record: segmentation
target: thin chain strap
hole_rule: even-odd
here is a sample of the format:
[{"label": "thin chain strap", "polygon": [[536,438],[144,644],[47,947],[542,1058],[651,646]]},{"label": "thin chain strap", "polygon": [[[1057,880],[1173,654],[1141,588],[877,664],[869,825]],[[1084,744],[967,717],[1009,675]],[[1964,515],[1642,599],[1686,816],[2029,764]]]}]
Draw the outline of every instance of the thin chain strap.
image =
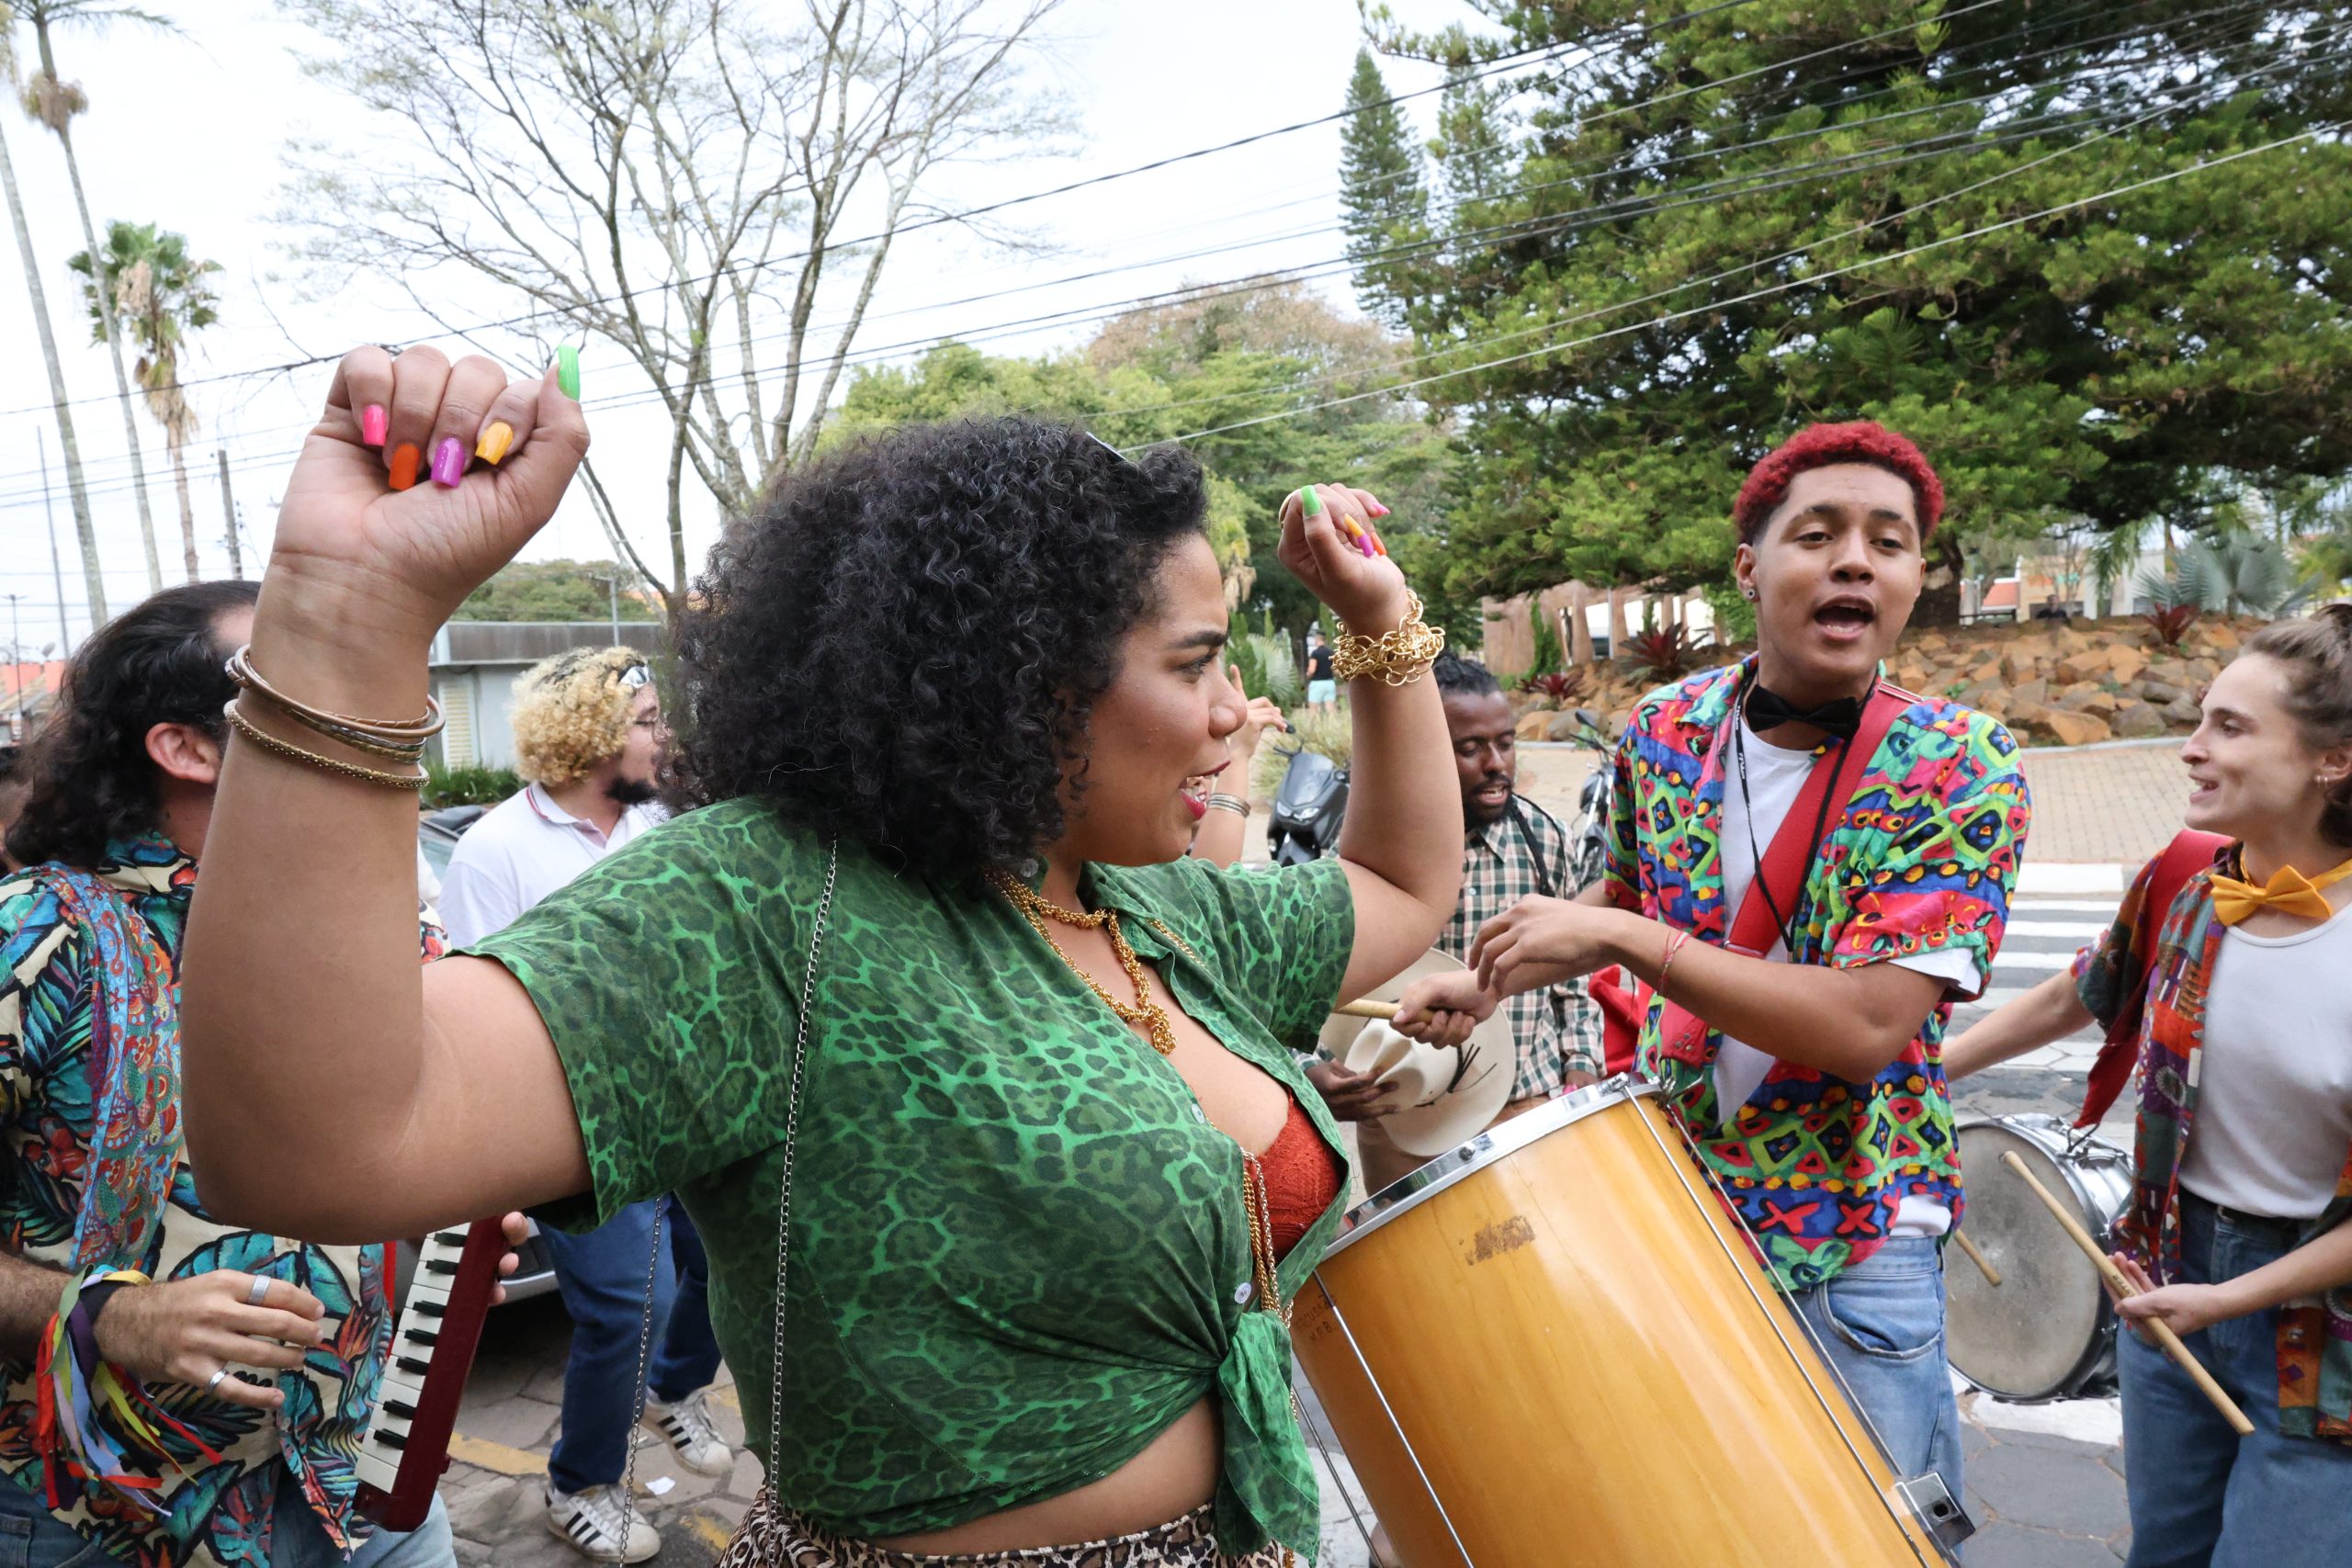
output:
[{"label": "thin chain strap", "polygon": [[636,1396],[629,1430],[622,1488],[621,1549],[626,1554],[628,1540],[636,1517],[634,1475],[639,1429],[649,1392],[647,1382],[650,1337],[662,1239],[663,1198],[654,1200],[652,1238],[645,1292],[636,1374]]},{"label": "thin chain strap", "polygon": [[776,1449],[785,1418],[783,1396],[788,1235],[797,1133],[810,1021],[814,1010],[818,969],[838,874],[838,836],[830,842],[827,874],[819,906],[801,991],[789,1085],[777,1228],[777,1259],[775,1330],[771,1371],[771,1413],[767,1470],[772,1500]]}]

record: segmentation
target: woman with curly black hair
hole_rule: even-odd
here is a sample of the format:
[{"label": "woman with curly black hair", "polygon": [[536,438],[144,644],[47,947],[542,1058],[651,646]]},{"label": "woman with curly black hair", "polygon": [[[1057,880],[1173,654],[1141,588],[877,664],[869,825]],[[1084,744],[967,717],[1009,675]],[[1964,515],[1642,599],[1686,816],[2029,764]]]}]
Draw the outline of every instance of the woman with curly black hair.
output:
[{"label": "woman with curly black hair", "polygon": [[[1187,782],[1220,771],[1246,706],[1220,664],[1227,621],[1196,464],[1178,451],[1130,462],[1071,426],[1012,418],[910,430],[851,446],[791,477],[725,536],[678,627],[678,818],[612,856],[501,935],[416,978],[393,942],[410,818],[396,789],[423,731],[424,647],[440,621],[550,516],[587,445],[573,379],[510,386],[489,362],[362,349],[346,358],[289,487],[245,673],[252,679],[212,828],[220,850],[194,916],[186,1002],[189,1134],[221,1209],[326,1238],[404,1234],[508,1204],[571,1199],[579,1220],[677,1190],[710,1251],[713,1323],[737,1372],[769,1483],[729,1562],[864,1568],[922,1562],[1269,1565],[1314,1551],[1318,1500],[1289,1406],[1285,1306],[1337,1225],[1346,1180],[1336,1129],[1285,1046],[1425,953],[1455,902],[1462,818],[1429,665],[1442,643],[1377,540],[1378,502],[1341,486],[1309,487],[1284,503],[1283,559],[1341,619],[1356,728],[1351,801],[1340,858],[1292,871],[1231,873],[1182,857],[1206,804]],[[365,1137],[309,1140],[295,1108],[332,1092],[379,1109]],[[457,454],[430,487],[391,491],[382,455],[408,444]],[[511,437],[471,476],[462,456],[495,424]],[[303,1004],[331,972],[345,1005],[331,1021]]]}]

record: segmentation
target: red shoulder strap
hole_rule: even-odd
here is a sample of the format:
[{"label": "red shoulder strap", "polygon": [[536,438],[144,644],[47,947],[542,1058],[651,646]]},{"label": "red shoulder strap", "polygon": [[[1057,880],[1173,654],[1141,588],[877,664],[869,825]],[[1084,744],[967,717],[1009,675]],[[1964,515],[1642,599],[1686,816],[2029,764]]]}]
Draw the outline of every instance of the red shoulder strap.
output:
[{"label": "red shoulder strap", "polygon": [[[2144,979],[2154,960],[2154,945],[2180,892],[2199,871],[2210,865],[2231,840],[2224,836],[2185,829],[2176,836],[2155,860],[2133,944],[2134,970]],[[2144,983],[2120,1010],[2096,1058],[2088,1078],[2085,1104],[2075,1123],[2077,1128],[2094,1127],[2104,1116],[2130,1081],[2138,1055],[2145,991]]]},{"label": "red shoulder strap", "polygon": [[[1842,806],[1849,797],[1896,717],[1918,699],[1882,681],[1864,706],[1857,731],[1845,746],[1826,750],[1815,762],[1800,795],[1782,821],[1762,861],[1760,875],[1749,887],[1734,919],[1727,943],[1732,950],[1757,956],[1770,953],[1781,935],[1774,928],[1773,908],[1793,912],[1818,851],[1820,841],[1814,836],[1816,824],[1828,825],[1821,811],[1826,797]],[[1758,893],[1769,886],[1769,900]]]}]

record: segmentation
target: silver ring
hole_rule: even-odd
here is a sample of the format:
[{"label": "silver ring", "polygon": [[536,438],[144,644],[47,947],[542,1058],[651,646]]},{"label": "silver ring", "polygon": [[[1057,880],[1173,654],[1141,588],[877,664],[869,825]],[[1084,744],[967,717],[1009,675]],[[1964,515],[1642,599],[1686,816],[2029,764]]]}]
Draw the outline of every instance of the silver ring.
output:
[{"label": "silver ring", "polygon": [[254,1280],[247,1297],[247,1305],[252,1306],[259,1306],[265,1299],[271,1282],[268,1278],[256,1276]]},{"label": "silver ring", "polygon": [[231,1375],[228,1369],[225,1365],[210,1375],[205,1386],[205,1392],[209,1394],[215,1394],[219,1385]]}]

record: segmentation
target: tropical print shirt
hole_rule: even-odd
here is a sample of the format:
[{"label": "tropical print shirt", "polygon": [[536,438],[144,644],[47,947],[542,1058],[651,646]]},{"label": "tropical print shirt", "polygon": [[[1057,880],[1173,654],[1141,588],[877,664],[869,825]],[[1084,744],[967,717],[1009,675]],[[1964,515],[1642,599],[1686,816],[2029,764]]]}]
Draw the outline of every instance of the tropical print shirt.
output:
[{"label": "tropical print shirt", "polygon": [[[1569,879],[1570,847],[1565,828],[1539,807],[1514,795],[1511,812],[1491,824],[1467,829],[1463,890],[1455,912],[1435,944],[1441,951],[1464,961],[1480,927],[1531,896],[1570,897],[1577,891]],[[1511,1097],[1514,1100],[1552,1096],[1563,1091],[1572,1072],[1598,1077],[1603,1067],[1602,1019],[1582,979],[1516,995],[1504,1003],[1517,1047],[1517,1073]]]},{"label": "tropical print shirt", "polygon": [[[2197,1114],[2206,1003],[2226,927],[2214,915],[2211,867],[2189,878],[2166,911],[2147,907],[2157,861],[2152,860],[2135,880],[2107,935],[2078,955],[2075,967],[2079,997],[2104,1028],[2137,1013],[2139,1040],[2133,1190],[2130,1208],[2115,1223],[2116,1240],[2161,1283],[2181,1278],[2179,1175]],[[2281,1429],[2289,1435],[2352,1441],[2352,1288],[2279,1308],[2276,1342]],[[2297,1235],[2301,1246],[2352,1217],[2352,1149],[2348,1149],[2334,1201]],[[2234,844],[2222,852],[2216,868],[2243,877]],[[2143,969],[2140,931],[2152,919],[2160,923]]]},{"label": "tropical print shirt", "polygon": [[[331,1542],[346,1550],[365,1540],[371,1528],[355,1515],[352,1461],[378,1393],[393,1327],[383,1247],[323,1247],[223,1225],[206,1213],[182,1151],[173,1113],[157,1168],[169,1168],[169,1195],[140,1256],[119,1260],[163,1281],[226,1268],[286,1280],[319,1297],[338,1334],[297,1371],[277,1374],[287,1402],[274,1415],[217,1401],[191,1387],[151,1388],[157,1403],[220,1457],[213,1460],[177,1433],[164,1433],[168,1461],[132,1449],[162,1481],[163,1519],[96,1489],[58,1515],[111,1557],[150,1568],[267,1568],[279,1486],[291,1474]],[[158,1059],[143,1064],[152,1084],[176,1107],[176,960],[198,867],[164,839],[146,839],[111,844],[95,880],[114,892],[144,931],[137,944],[161,963],[161,984],[151,987],[138,961],[103,953],[99,934],[62,898],[56,867],[35,867],[0,881],[0,1248],[63,1271],[88,1256],[86,1206],[118,1218],[126,1235],[141,1231],[130,1217],[153,1208],[153,1196],[117,1191],[84,1203],[98,1108],[108,1100],[96,1074],[141,1070],[121,1049],[101,1069],[91,1046],[114,987],[147,987],[129,1002],[147,1014]],[[43,1462],[34,1445],[37,1393],[29,1363],[0,1360],[0,1477],[30,1492],[43,1490]],[[425,955],[438,953],[438,931],[423,928]]]},{"label": "tropical print shirt", "polygon": [[[1962,1215],[1962,1172],[1940,1051],[1951,999],[1947,995],[1900,1055],[1867,1084],[1781,1060],[1727,1122],[1715,1099],[1720,1033],[1677,1055],[1660,1045],[1661,998],[1652,998],[1639,1043],[1639,1068],[1659,1082],[1728,1203],[1742,1216],[1783,1290],[1824,1283],[1883,1245],[1905,1199],[1918,1197]],[[1914,697],[1887,732],[1829,828],[1792,919],[1790,963],[1850,968],[1949,949],[1967,952],[1988,976],[2006,921],[2030,818],[2030,801],[2014,739],[1990,716],[1949,702]],[[1614,902],[1721,945],[1736,912],[1726,908],[1721,840],[1730,728],[1754,660],[1655,691],[1634,710],[1617,751],[1609,886]]]}]

